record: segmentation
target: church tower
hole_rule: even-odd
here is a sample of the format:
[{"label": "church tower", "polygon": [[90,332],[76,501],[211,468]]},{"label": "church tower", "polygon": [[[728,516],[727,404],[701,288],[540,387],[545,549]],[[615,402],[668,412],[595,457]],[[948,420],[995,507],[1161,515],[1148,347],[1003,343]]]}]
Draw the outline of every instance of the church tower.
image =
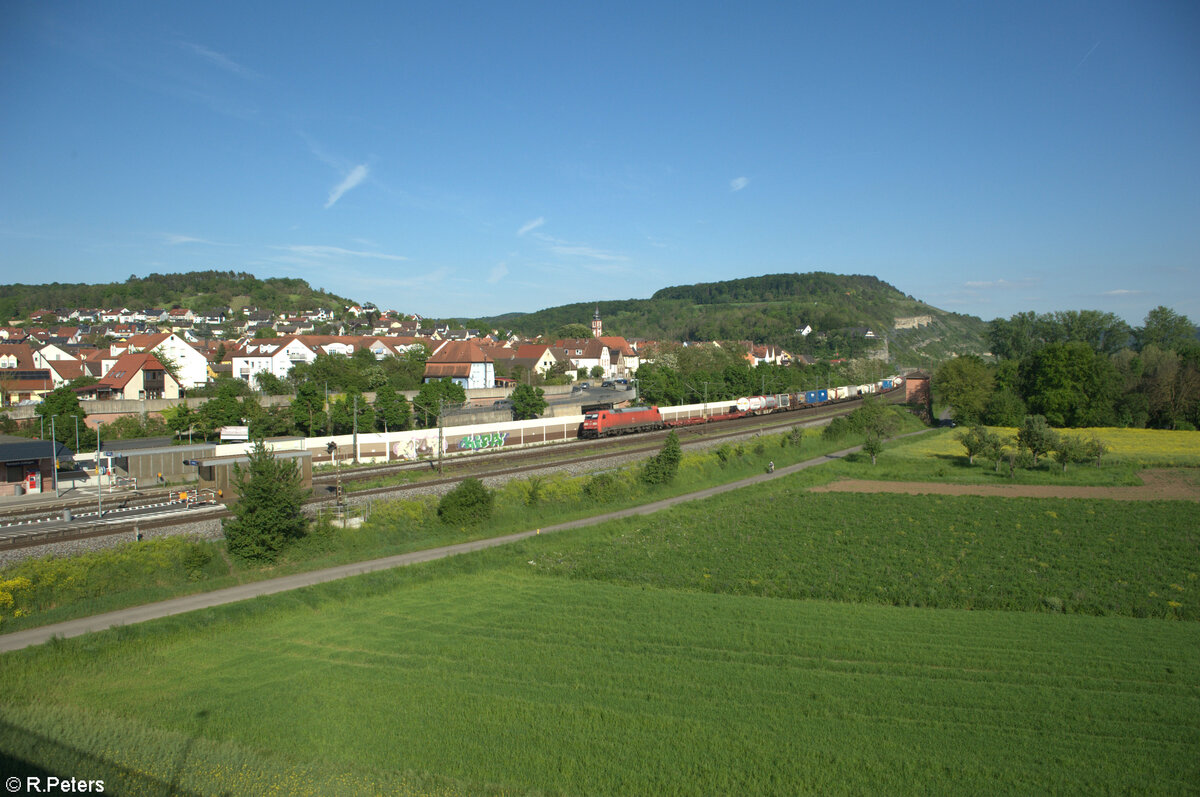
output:
[{"label": "church tower", "polygon": [[593,337],[599,339],[602,335],[602,324],[597,303],[596,307],[591,325]]}]

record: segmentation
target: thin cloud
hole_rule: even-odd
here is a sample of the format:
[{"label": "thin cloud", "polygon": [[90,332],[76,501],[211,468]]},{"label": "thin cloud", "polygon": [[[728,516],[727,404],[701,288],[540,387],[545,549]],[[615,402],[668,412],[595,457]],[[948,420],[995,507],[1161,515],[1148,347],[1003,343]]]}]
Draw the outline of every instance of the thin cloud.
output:
[{"label": "thin cloud", "polygon": [[1032,278],[1020,279],[1022,280],[1013,281],[1002,279],[991,281],[968,281],[964,283],[964,287],[980,289],[1018,289],[1028,287],[1037,283],[1039,280]]},{"label": "thin cloud", "polygon": [[628,257],[585,245],[559,239],[540,233],[535,233],[534,237],[545,243],[548,250],[554,254],[588,258],[596,260],[612,262],[623,262],[628,261]]},{"label": "thin cloud", "polygon": [[1146,291],[1126,289],[1116,289],[1101,293],[1102,296],[1116,296],[1139,295],[1146,293]]},{"label": "thin cloud", "polygon": [[327,201],[324,206],[327,209],[337,202],[344,194],[356,187],[365,180],[369,173],[368,167],[363,163],[354,167],[346,177],[331,192]]},{"label": "thin cloud", "polygon": [[544,217],[539,217],[528,222],[517,231],[517,236],[523,236],[527,233],[532,231],[544,225],[545,221]]},{"label": "thin cloud", "polygon": [[730,185],[731,191],[736,192],[740,191],[747,187],[750,181],[749,178],[742,176],[731,180]]},{"label": "thin cloud", "polygon": [[488,284],[494,284],[500,282],[509,272],[509,270],[506,263],[502,262],[492,268],[487,280]]},{"label": "thin cloud", "polygon": [[288,245],[274,248],[305,257],[324,258],[338,257],[343,258],[348,257],[394,261],[404,261],[409,258],[402,256],[373,251],[351,250],[339,247],[318,245]]},{"label": "thin cloud", "polygon": [[198,244],[219,246],[224,245],[213,241],[201,238],[185,235],[164,233],[163,238],[165,243],[172,246],[186,244]]},{"label": "thin cloud", "polygon": [[214,51],[201,45],[189,42],[184,42],[180,45],[193,52],[219,68],[240,77],[258,79],[262,77],[260,74],[235,62],[227,56],[219,52]]},{"label": "thin cloud", "polygon": [[551,245],[549,250],[556,254],[579,257],[612,262],[621,262],[629,260],[626,256],[612,253],[592,247],[579,245]]}]

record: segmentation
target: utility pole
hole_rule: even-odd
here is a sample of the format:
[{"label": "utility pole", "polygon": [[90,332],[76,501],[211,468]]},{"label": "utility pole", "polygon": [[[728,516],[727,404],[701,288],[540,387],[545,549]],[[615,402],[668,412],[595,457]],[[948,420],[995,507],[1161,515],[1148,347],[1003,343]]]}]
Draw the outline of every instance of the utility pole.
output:
[{"label": "utility pole", "polygon": [[354,461],[357,465],[359,458],[357,418],[357,401],[358,397],[356,393],[354,397],[353,410],[353,433]]},{"label": "utility pole", "polygon": [[439,431],[438,444],[438,473],[442,476],[443,470],[444,430],[444,398],[439,397],[438,404],[438,427]]},{"label": "utility pole", "polygon": [[57,469],[58,465],[57,458],[57,443],[54,422],[57,414],[51,416],[51,423],[52,431],[51,435],[52,451],[52,466],[53,480],[56,498],[59,497],[59,492],[57,476]]},{"label": "utility pole", "polygon": [[102,423],[98,421],[96,429],[97,438],[96,461],[97,504],[97,520],[102,519],[102,486],[100,465],[101,457],[101,443],[100,434]]},{"label": "utility pole", "polygon": [[79,417],[78,415],[73,415],[75,423],[75,442],[76,444],[74,450],[77,455],[79,452],[79,431],[78,427]]}]

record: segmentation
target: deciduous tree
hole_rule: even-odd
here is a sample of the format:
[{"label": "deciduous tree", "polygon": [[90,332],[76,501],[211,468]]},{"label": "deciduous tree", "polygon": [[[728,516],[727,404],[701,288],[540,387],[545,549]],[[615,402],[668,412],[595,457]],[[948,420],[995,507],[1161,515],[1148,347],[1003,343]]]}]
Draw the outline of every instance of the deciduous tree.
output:
[{"label": "deciduous tree", "polygon": [[934,372],[933,387],[940,399],[952,407],[954,418],[961,424],[977,424],[982,420],[993,391],[993,370],[977,355],[967,355],[946,361]]},{"label": "deciduous tree", "polygon": [[1164,306],[1158,306],[1150,311],[1145,318],[1144,325],[1135,332],[1140,350],[1152,345],[1165,350],[1178,350],[1188,343],[1196,340],[1196,328],[1188,318]]},{"label": "deciduous tree", "polygon": [[535,388],[525,384],[519,384],[510,395],[514,416],[518,420],[524,420],[536,418],[549,406],[544,397],[544,390],[540,388]]},{"label": "deciduous tree", "polygon": [[375,410],[376,425],[385,432],[411,429],[412,424],[412,414],[411,407],[408,401],[402,394],[398,394],[389,382],[377,388],[374,408]]},{"label": "deciduous tree", "polygon": [[466,401],[465,389],[451,380],[447,378],[423,384],[414,400],[414,412],[420,428],[429,428],[437,426],[439,414],[445,404],[459,406]]},{"label": "deciduous tree", "polygon": [[1030,415],[1025,418],[1018,432],[1017,439],[1020,446],[1028,450],[1032,456],[1034,465],[1036,468],[1038,458],[1052,450],[1057,443],[1058,436],[1054,429],[1050,427],[1045,417],[1040,415]]}]

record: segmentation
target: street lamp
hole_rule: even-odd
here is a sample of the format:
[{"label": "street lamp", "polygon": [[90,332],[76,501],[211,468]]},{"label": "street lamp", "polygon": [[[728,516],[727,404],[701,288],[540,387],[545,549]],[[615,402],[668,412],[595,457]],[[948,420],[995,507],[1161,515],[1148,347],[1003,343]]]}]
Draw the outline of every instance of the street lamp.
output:
[{"label": "street lamp", "polygon": [[75,425],[75,446],[74,450],[75,454],[79,454],[79,428],[78,430],[79,416],[77,415],[71,415],[74,419]]}]

